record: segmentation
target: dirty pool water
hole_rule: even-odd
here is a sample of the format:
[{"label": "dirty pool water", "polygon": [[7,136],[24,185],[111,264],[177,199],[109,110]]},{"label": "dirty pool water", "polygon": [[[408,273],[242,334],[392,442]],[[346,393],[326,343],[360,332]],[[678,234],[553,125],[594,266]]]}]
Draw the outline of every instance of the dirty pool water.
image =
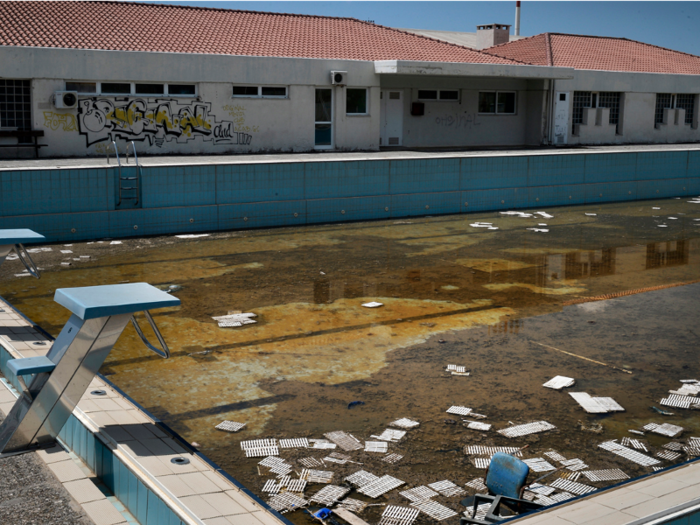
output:
[{"label": "dirty pool water", "polygon": [[[673,408],[674,416],[662,416],[649,409],[684,379],[700,379],[698,314],[700,282],[700,205],[680,199],[546,209],[554,218],[503,216],[499,212],[214,234],[198,238],[161,237],[52,246],[32,255],[44,272],[40,281],[13,276],[21,270],[18,261],[6,261],[0,276],[3,296],[55,337],[70,315],[52,300],[55,288],[144,281],[159,286],[177,285],[182,307],[156,312],[155,318],[174,356],[166,362],[147,351],[129,326],[101,369],[109,379],[180,434],[263,499],[262,486],[275,475],[258,475],[258,458],[245,459],[239,442],[259,438],[323,438],[324,433],[343,430],[364,441],[382,432],[392,421],[406,416],[422,424],[388,449],[405,457],[394,465],[380,461],[382,453],[346,452],[361,465],[328,463],[319,469],[334,471],[333,484],[359,469],[404,480],[407,484],[372,503],[409,504],[398,491],[446,479],[460,485],[484,475],[464,453],[464,445],[526,446],[525,458],[538,457],[552,448],[568,458],[580,458],[594,470],[620,468],[631,477],[652,471],[596,447],[603,441],[626,436],[642,440],[651,455],[670,439],[651,434],[640,437],[627,432],[651,422],[676,424],[687,428],[681,439],[700,435],[699,412]],[[627,411],[602,415],[586,414],[566,392],[570,390],[614,398]],[[557,430],[509,440],[494,430],[541,419],[556,425]],[[493,429],[483,432],[464,428],[460,417],[444,412],[452,405],[467,406],[486,416]],[[257,324],[221,329],[212,318],[234,310],[257,313]],[[294,459],[311,456],[321,459],[331,450],[281,450],[298,472],[302,468]],[[576,378],[576,386],[558,392],[540,386],[556,374]],[[244,430],[233,435],[213,428],[223,420],[248,423]],[[383,506],[367,508],[360,516],[371,523],[378,522]],[[464,365],[472,375],[456,377],[444,371],[447,364]],[[461,513],[458,497],[435,499]],[[296,523],[310,522],[307,515],[297,511],[286,515]],[[477,221],[492,222],[498,231],[469,226]],[[384,303],[377,309],[362,308],[367,300]],[[602,435],[579,429],[601,424]],[[570,354],[629,370],[629,374]],[[590,483],[584,477],[578,480],[599,488],[616,482]],[[309,484],[307,498],[325,485]]]}]

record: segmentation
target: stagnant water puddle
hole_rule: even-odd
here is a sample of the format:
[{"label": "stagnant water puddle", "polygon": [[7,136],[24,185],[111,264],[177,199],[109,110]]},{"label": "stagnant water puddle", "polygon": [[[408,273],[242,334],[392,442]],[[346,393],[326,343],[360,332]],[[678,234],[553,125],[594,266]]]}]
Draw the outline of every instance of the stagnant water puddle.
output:
[{"label": "stagnant water puddle", "polygon": [[[257,459],[246,459],[238,443],[257,438],[322,438],[324,433],[343,429],[363,441],[382,432],[391,421],[407,416],[422,423],[398,443],[389,443],[389,452],[405,456],[396,464],[381,462],[381,453],[348,452],[356,463],[328,464],[320,470],[335,471],[334,483],[361,468],[378,475],[388,474],[406,482],[405,488],[447,479],[461,485],[483,475],[464,453],[464,445],[525,446],[525,458],[539,457],[551,447],[568,458],[580,458],[594,470],[620,468],[631,477],[652,471],[598,448],[600,442],[625,436],[642,439],[651,456],[670,440],[650,433],[642,437],[627,433],[650,422],[670,423],[687,428],[681,439],[700,435],[698,412],[669,408],[676,416],[661,416],[650,409],[683,379],[699,379],[697,310],[700,275],[700,206],[681,199],[547,209],[554,218],[522,218],[491,213],[216,234],[194,239],[166,237],[74,244],[32,254],[44,271],[40,282],[12,276],[21,270],[16,260],[4,263],[1,295],[55,336],[68,318],[67,311],[52,301],[55,288],[144,281],[158,286],[177,285],[182,307],[157,313],[156,320],[174,355],[167,362],[148,353],[129,326],[102,369],[114,383],[190,441],[201,443],[201,450],[257,494],[272,476],[258,475]],[[627,411],[603,416],[586,414],[566,392],[576,390],[613,398]],[[494,431],[510,425],[542,420],[557,426],[557,430],[509,440]],[[493,429],[483,433],[463,427],[461,419],[444,411],[457,404],[486,415]],[[220,329],[212,318],[233,310],[256,313],[258,324]],[[555,375],[574,377],[577,385],[560,393],[540,386]],[[300,472],[296,458],[327,456],[327,450],[282,450],[282,455]],[[213,429],[223,419],[248,423],[244,431],[233,435]],[[447,364],[463,365],[472,372],[468,378],[444,372]],[[369,507],[361,517],[376,523],[383,507]],[[381,503],[409,504],[395,489]],[[458,497],[436,499],[459,512]],[[492,222],[499,230],[470,227],[476,221]],[[307,522],[308,516],[298,512],[287,515],[295,522]],[[385,304],[373,310],[360,305],[369,300]],[[580,429],[602,424],[602,435]],[[306,496],[316,493],[324,485],[310,484]],[[548,232],[526,230],[543,222]],[[600,488],[613,482],[592,483],[584,478],[578,480]]]}]

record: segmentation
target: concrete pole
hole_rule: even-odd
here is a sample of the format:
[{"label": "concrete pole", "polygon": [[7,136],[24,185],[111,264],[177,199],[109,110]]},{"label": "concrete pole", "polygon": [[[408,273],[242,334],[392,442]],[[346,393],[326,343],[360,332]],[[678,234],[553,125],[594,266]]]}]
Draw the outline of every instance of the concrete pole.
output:
[{"label": "concrete pole", "polygon": [[519,37],[520,33],[520,21],[521,3],[520,1],[516,1],[516,14],[515,18],[514,35]]}]

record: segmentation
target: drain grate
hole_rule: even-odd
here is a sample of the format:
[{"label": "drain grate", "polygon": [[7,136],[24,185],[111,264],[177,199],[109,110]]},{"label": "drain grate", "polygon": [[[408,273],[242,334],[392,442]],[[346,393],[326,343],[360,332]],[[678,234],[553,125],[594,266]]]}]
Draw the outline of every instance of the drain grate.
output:
[{"label": "drain grate", "polygon": [[629,479],[629,476],[619,469],[606,469],[608,470],[587,471],[582,474],[587,477],[590,482],[610,481],[615,481],[620,480]]},{"label": "drain grate", "polygon": [[281,439],[279,442],[279,448],[284,449],[305,448],[309,448],[309,442],[307,438],[296,438],[294,439]]},{"label": "drain grate", "polygon": [[326,506],[331,506],[337,502],[341,498],[350,492],[351,488],[334,485],[328,485],[322,489],[310,498],[310,502],[320,503]]},{"label": "drain grate", "polygon": [[555,429],[555,426],[545,421],[534,422],[510,427],[497,431],[506,437],[511,438],[523,436]]},{"label": "drain grate", "polygon": [[527,464],[530,469],[535,472],[546,472],[556,470],[556,468],[543,458],[524,459],[523,462]]},{"label": "drain grate", "polygon": [[399,454],[393,453],[382,458],[382,461],[392,464],[396,463],[401,460],[404,456]]},{"label": "drain grate", "polygon": [[266,493],[275,494],[279,493],[281,486],[276,480],[267,480],[265,484],[261,490]]},{"label": "drain grate", "polygon": [[216,429],[220,430],[234,433],[239,431],[246,427],[246,423],[241,423],[226,420],[215,426]]},{"label": "drain grate", "polygon": [[548,497],[556,503],[564,501],[571,499],[575,497],[575,495],[568,492],[560,492],[562,493],[555,494]]},{"label": "drain grate", "polygon": [[391,476],[385,475],[373,482],[358,489],[359,492],[372,498],[376,498],[406,483]]},{"label": "drain grate", "polygon": [[457,515],[459,514],[452,509],[433,501],[425,501],[423,502],[410,504],[414,507],[437,521],[441,521]]},{"label": "drain grate", "polygon": [[274,437],[270,439],[262,439],[243,441],[240,442],[240,445],[243,450],[250,448],[270,447],[277,446],[277,441]]},{"label": "drain grate", "polygon": [[467,407],[459,406],[450,406],[452,407],[448,408],[446,412],[451,414],[467,416],[471,411],[472,413],[472,409]]},{"label": "drain grate", "polygon": [[363,470],[361,470],[356,472],[345,478],[345,482],[346,481],[359,488],[366,486],[376,481],[380,478],[372,474]]},{"label": "drain grate", "polygon": [[363,447],[360,441],[350,434],[342,431],[334,431],[323,435],[342,449],[347,451],[358,450],[363,448]]},{"label": "drain grate", "polygon": [[282,458],[274,456],[267,456],[257,464],[266,467],[272,467],[280,465],[286,465],[286,460]]},{"label": "drain grate", "polygon": [[310,442],[314,444],[309,448],[318,449],[336,449],[337,445],[325,439],[311,439]]},{"label": "drain grate", "polygon": [[393,426],[405,429],[411,429],[419,426],[420,424],[419,422],[406,418],[402,418],[391,423],[390,422],[390,426]]},{"label": "drain grate", "polygon": [[663,445],[663,448],[674,451],[678,451],[682,450],[682,444],[678,442],[670,442]]},{"label": "drain grate", "polygon": [[581,495],[593,492],[597,490],[595,487],[572,481],[566,480],[559,478],[550,484],[550,486],[561,490],[570,492],[577,495]]},{"label": "drain grate", "polygon": [[561,465],[566,466],[568,470],[574,472],[582,470],[589,466],[580,459],[576,458],[574,459],[560,461]]},{"label": "drain grate", "polygon": [[388,449],[388,443],[384,441],[366,441],[364,451],[367,452],[386,453]]},{"label": "drain grate", "polygon": [[307,484],[307,480],[298,479],[294,479],[286,482],[286,488],[288,492],[298,493],[302,493],[305,489]]},{"label": "drain grate", "polygon": [[427,500],[438,495],[438,493],[431,489],[425,486],[421,486],[398,493],[402,496],[408,499],[413,502],[418,502]]},{"label": "drain grate", "polygon": [[379,435],[372,435],[371,437],[384,441],[398,442],[402,438],[405,436],[406,432],[404,430],[386,429]]},{"label": "drain grate", "polygon": [[700,400],[696,398],[691,397],[682,395],[673,394],[661,400],[660,403],[661,405],[671,407],[689,409],[691,408],[696,409],[700,409]]},{"label": "drain grate", "polygon": [[419,510],[410,508],[391,505],[387,506],[382,515],[379,525],[411,525],[415,520],[419,514]]},{"label": "drain grate", "polygon": [[601,448],[643,466],[649,466],[658,465],[660,461],[645,455],[641,453],[623,446],[613,441],[609,441],[597,445]]},{"label": "drain grate", "polygon": [[480,469],[486,469],[489,467],[491,459],[489,458],[485,458],[478,457],[474,458],[471,458],[471,461],[475,468]]},{"label": "drain grate", "polygon": [[328,456],[323,458],[323,462],[324,461],[341,464],[345,464],[352,459],[351,457],[343,454],[337,453],[332,453]]},{"label": "drain grate", "polygon": [[553,450],[546,452],[544,452],[544,455],[555,461],[559,462],[566,461],[566,458],[557,452]]},{"label": "drain grate", "polygon": [[559,476],[562,479],[573,481],[577,481],[580,477],[581,476],[581,472],[561,472]]},{"label": "drain grate", "polygon": [[484,503],[477,506],[476,511],[477,512],[473,512],[473,507],[467,510],[463,513],[466,517],[475,519],[480,520],[484,520],[491,506],[491,503]]},{"label": "drain grate", "polygon": [[245,456],[249,458],[256,457],[263,457],[268,456],[279,455],[279,450],[277,446],[261,446],[257,447],[244,448]]},{"label": "drain grate", "polygon": [[643,450],[644,452],[648,452],[648,450],[644,444],[638,440],[630,438],[626,436],[620,439],[620,443],[624,446],[630,446],[637,450]]},{"label": "drain grate", "polygon": [[428,485],[428,487],[438,492],[445,497],[449,497],[466,494],[466,491],[458,486],[452,482],[448,480],[445,480],[437,482]]},{"label": "drain grate", "polygon": [[643,427],[643,429],[658,434],[673,438],[677,436],[682,433],[685,429],[682,427],[674,425],[667,423],[660,425],[653,423],[651,423]]},{"label": "drain grate", "polygon": [[557,490],[555,488],[544,485],[538,483],[534,483],[528,487],[527,486],[527,490],[540,495],[548,496]]}]

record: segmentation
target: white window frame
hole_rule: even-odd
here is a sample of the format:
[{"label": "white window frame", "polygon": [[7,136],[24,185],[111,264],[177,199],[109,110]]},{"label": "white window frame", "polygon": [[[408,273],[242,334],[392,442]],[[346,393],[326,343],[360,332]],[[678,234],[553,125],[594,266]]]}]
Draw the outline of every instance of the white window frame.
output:
[{"label": "white window frame", "polygon": [[[63,87],[67,89],[67,82],[96,84],[96,92],[78,92],[79,95],[105,96],[112,97],[138,96],[141,97],[163,97],[165,96],[179,98],[198,98],[198,84],[194,83],[190,84],[186,83],[177,83],[149,82],[138,82],[140,84],[161,84],[164,88],[164,94],[143,94],[137,93],[135,87],[137,82],[115,81],[104,82],[86,81],[66,81]],[[116,93],[103,93],[102,84],[130,84],[130,93],[114,94]],[[169,94],[169,85],[183,85],[194,86],[195,90],[194,94],[185,95],[175,94]]]},{"label": "white window frame", "polygon": [[[346,89],[346,109],[346,116],[368,116],[370,113],[370,109],[369,107],[370,103],[369,92],[369,88],[355,87],[350,87]],[[347,112],[347,91],[352,89],[353,90],[364,90],[366,94],[365,112],[361,113],[351,113]]]},{"label": "white window frame", "polygon": [[[260,98],[269,99],[289,99],[289,85],[258,85],[236,84],[232,84],[232,98],[251,98],[262,99]],[[239,95],[233,94],[233,87],[255,87],[257,91],[257,95]],[[271,95],[262,95],[262,88],[285,88],[285,96]]]},{"label": "white window frame", "polygon": [[[514,90],[478,90],[479,95],[482,93],[495,93],[496,95],[495,112],[478,112],[477,115],[490,116],[513,116],[517,115],[518,111],[518,91]],[[501,93],[513,93],[515,98],[515,107],[513,113],[498,112],[498,95]],[[479,103],[477,98],[477,108]]]}]

